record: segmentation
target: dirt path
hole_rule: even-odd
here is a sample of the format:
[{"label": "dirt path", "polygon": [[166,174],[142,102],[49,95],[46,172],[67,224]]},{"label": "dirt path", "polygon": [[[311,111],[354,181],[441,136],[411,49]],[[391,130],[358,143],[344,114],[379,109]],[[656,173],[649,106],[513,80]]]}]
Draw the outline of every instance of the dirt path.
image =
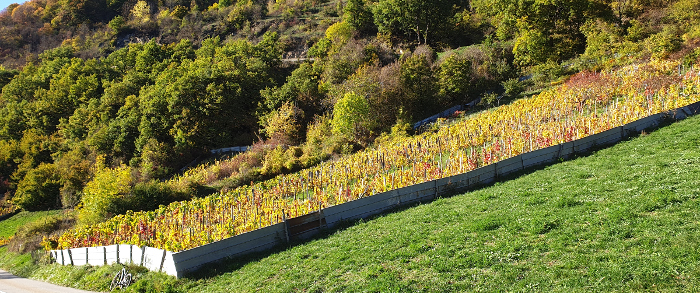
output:
[{"label": "dirt path", "polygon": [[64,287],[59,286],[39,281],[23,278],[13,275],[6,271],[0,270],[0,293],[73,293],[93,293],[93,292]]}]

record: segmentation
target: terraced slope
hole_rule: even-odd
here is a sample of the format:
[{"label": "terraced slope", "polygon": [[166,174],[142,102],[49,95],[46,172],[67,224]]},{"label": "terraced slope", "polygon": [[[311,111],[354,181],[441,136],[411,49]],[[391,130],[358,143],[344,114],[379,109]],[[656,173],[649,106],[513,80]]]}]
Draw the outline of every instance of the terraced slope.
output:
[{"label": "terraced slope", "polygon": [[357,224],[317,240],[256,258],[236,261],[211,269],[209,277],[196,281],[183,279],[178,288],[191,292],[215,292],[231,289],[242,292],[339,291],[548,291],[573,292],[692,291],[700,285],[700,253],[697,248],[700,237],[700,175],[700,117],[694,117],[590,155],[545,168],[477,191],[439,200]]}]

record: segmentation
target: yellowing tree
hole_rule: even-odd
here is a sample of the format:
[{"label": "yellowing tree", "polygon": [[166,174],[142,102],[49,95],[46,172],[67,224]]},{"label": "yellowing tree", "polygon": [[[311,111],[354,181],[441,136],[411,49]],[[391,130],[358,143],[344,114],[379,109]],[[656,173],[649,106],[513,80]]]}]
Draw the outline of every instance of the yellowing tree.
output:
[{"label": "yellowing tree", "polygon": [[363,97],[352,92],[346,94],[334,105],[333,116],[331,123],[333,134],[343,136],[350,139],[354,137],[357,131],[363,128],[366,129],[368,128],[370,106],[367,100]]},{"label": "yellowing tree", "polygon": [[303,112],[293,104],[289,102],[285,102],[279,109],[273,111],[264,118],[263,126],[264,126],[263,132],[269,137],[279,139],[283,141],[288,141],[292,143],[298,139],[299,133],[299,125],[298,121],[302,118]]},{"label": "yellowing tree", "polygon": [[150,6],[144,1],[138,1],[134,6],[131,11],[133,18],[133,19],[136,23],[141,24],[146,23],[150,21]]},{"label": "yellowing tree", "polygon": [[95,174],[92,180],[88,182],[83,190],[83,194],[82,201],[78,210],[78,220],[81,225],[89,225],[98,223],[112,216],[110,211],[115,209],[118,199],[124,197],[129,191],[132,183],[131,174],[131,168],[123,165],[116,168],[109,168],[105,166],[104,157],[99,157],[95,165]]}]

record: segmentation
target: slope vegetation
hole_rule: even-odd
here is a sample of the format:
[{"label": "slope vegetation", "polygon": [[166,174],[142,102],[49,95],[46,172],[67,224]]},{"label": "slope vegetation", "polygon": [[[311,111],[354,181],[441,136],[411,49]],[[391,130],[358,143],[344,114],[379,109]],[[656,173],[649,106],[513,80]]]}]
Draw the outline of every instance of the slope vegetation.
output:
[{"label": "slope vegetation", "polygon": [[[696,116],[586,156],[524,174],[515,175],[489,187],[355,223],[308,242],[245,258],[231,260],[209,268],[198,275],[178,280],[164,275],[132,268],[138,282],[126,292],[236,292],[343,291],[555,291],[560,292],[621,291],[690,291],[698,286],[699,275],[697,243],[700,237],[700,217],[697,212],[700,181],[700,117]],[[25,276],[71,286],[96,289],[108,286],[106,275],[113,274],[121,267],[66,267],[55,264],[43,266],[32,265],[28,255],[15,255],[0,247],[0,265]]]}]

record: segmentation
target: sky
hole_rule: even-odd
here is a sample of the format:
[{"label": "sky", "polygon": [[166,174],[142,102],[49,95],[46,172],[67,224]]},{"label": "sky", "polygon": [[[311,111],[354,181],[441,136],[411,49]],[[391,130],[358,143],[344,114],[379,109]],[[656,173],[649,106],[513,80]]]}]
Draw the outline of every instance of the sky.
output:
[{"label": "sky", "polygon": [[11,4],[16,3],[20,4],[26,1],[22,0],[0,0],[0,11],[5,10],[5,8],[9,6]]}]

